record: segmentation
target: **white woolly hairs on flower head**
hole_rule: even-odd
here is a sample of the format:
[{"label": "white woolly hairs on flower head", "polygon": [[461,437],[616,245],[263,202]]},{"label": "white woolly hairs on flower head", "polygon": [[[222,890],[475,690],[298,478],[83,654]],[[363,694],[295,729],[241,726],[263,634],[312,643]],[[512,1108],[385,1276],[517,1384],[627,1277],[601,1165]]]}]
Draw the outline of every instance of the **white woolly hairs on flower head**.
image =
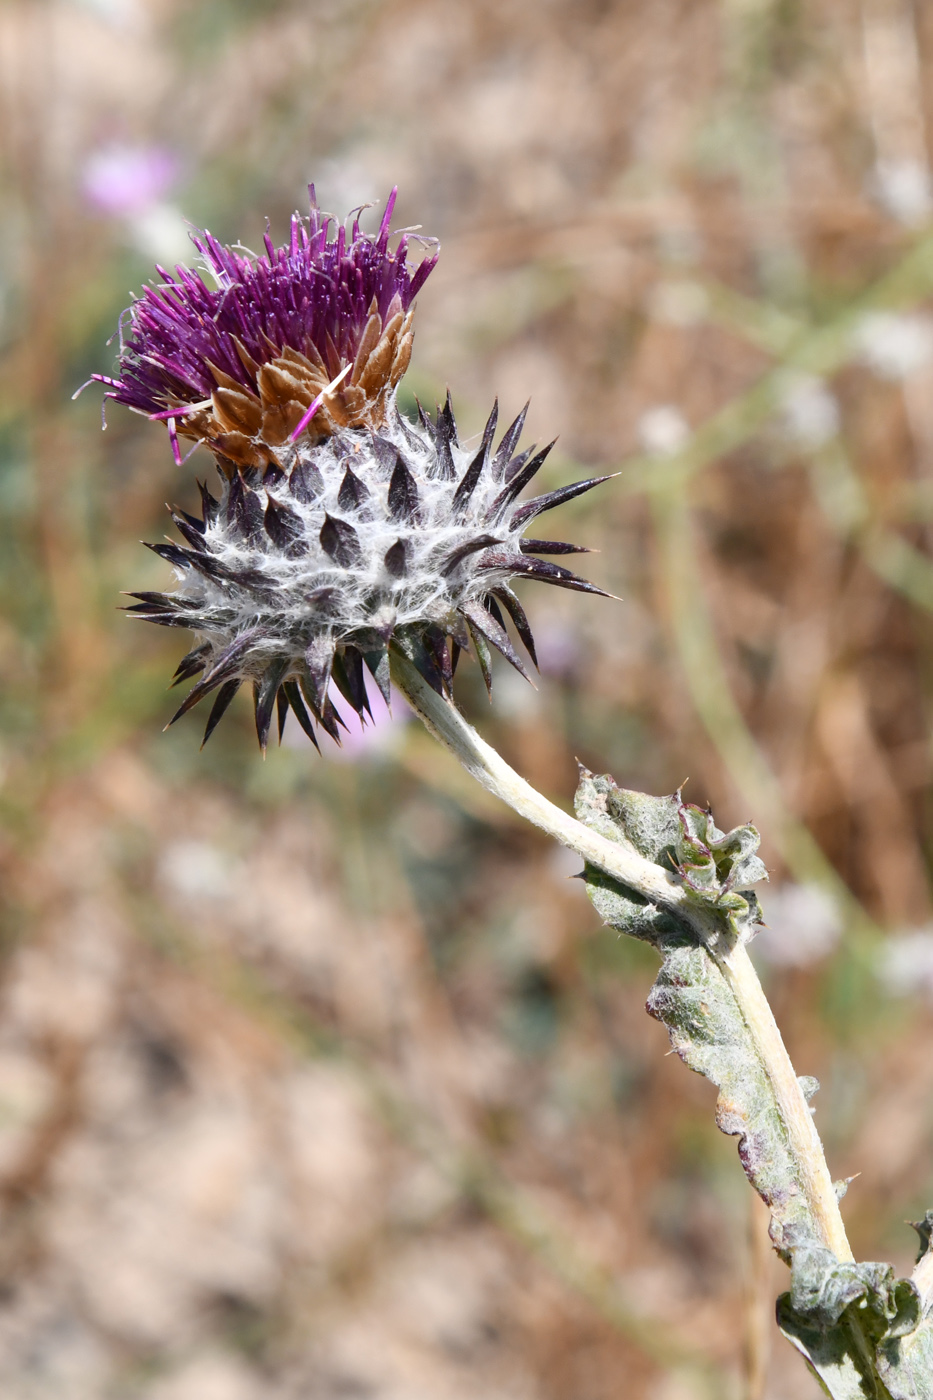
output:
[{"label": "white woolly hairs on flower head", "polygon": [[[451,443],[454,479],[438,475],[436,447],[422,424],[403,431],[395,417],[375,440],[369,432],[352,430],[314,444],[303,441],[293,449],[284,478],[253,487],[265,513],[269,502],[295,518],[296,536],[290,548],[276,548],[265,529],[248,536],[222,507],[205,534],[214,557],[229,570],[259,570],[277,590],[261,602],[244,591],[236,600],[240,610],[233,627],[247,626],[259,615],[267,625],[269,638],[307,625],[310,597],[316,594],[318,620],[331,628],[335,644],[352,638],[360,629],[442,622],[465,600],[480,600],[498,579],[489,571],[477,575],[468,555],[449,567],[459,548],[482,538],[491,544],[510,545],[516,532],[507,521],[487,526],[484,519],[502,483],[482,479],[462,512],[452,509],[458,481],[476,452]],[[182,569],[180,594],[227,618],[232,600],[230,586]],[[337,539],[337,558],[322,545],[321,534],[328,520],[352,529],[357,544],[344,532],[343,551]],[[390,492],[400,461],[412,484],[410,511],[398,506],[400,491]],[[313,499],[301,500],[288,484],[311,473],[321,480]]]},{"label": "white woolly hairs on flower head", "polygon": [[281,728],[290,707],[312,739],[315,721],[338,740],[340,719],[327,695],[331,680],[362,719],[369,707],[363,672],[368,667],[388,700],[388,647],[403,650],[437,691],[449,694],[459,655],[472,648],[489,686],[491,645],[524,675],[528,675],[506,629],[506,613],[533,661],[535,646],[527,618],[509,583],[516,575],[595,594],[603,591],[566,569],[533,556],[586,552],[580,546],[522,537],[535,516],[589,489],[605,477],[575,483],[530,500],[517,500],[553,447],[516,453],[527,405],[493,448],[498,412],[495,405],[477,446],[461,445],[449,397],[433,421],[422,410],[417,425],[400,415],[393,401],[378,433],[359,427],[292,445],[263,470],[220,461],[222,488],[219,501],[202,487],[203,520],[174,510],[171,515],[188,548],[169,543],[149,546],[177,567],[180,587],[172,594],[132,594],[141,601],[129,611],[152,622],[192,629],[199,640],[175,673],[178,681],[203,673],[173,718],[177,719],[210,692],[217,692],[204,738],[208,738],[242,682],[252,682],[259,742],[265,748],[274,708]]}]

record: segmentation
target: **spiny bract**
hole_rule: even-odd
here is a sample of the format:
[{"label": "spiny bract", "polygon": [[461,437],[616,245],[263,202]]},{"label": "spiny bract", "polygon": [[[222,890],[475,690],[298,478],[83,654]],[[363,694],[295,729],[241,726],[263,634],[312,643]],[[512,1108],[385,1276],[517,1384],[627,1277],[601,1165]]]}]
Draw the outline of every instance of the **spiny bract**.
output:
[{"label": "spiny bract", "polygon": [[527,406],[496,443],[497,407],[492,410],[477,448],[461,445],[450,401],[414,425],[396,409],[396,385],[411,352],[410,302],[437,256],[408,273],[404,235],[394,255],[387,250],[392,197],[376,239],[341,224],[333,241],[312,197],[311,233],[295,216],[290,244],[250,262],[203,234],[193,239],[219,281],[216,294],[184,267],[132,305],[117,378],[102,378],[112,397],[169,425],[214,452],[221,484],[219,500],[203,485],[201,518],[173,508],[171,517],[185,542],[149,546],[179,570],[178,591],[133,593],[135,617],[195,632],[198,643],[177,668],[175,683],[199,677],[171,722],[213,694],[205,741],[244,682],[252,687],[257,731],[264,750],[275,714],[280,737],[290,708],[314,743],[317,725],[339,742],[340,719],[328,693],[331,682],[361,719],[370,711],[363,669],[368,668],[388,702],[390,648],[404,652],[436,691],[449,696],[459,655],[471,646],[490,686],[490,645],[526,674],[506,627],[506,615],[534,661],[532,630],[509,582],[519,576],[594,594],[603,591],[564,568],[534,556],[587,552],[572,544],[523,538],[535,517],[607,479],[599,476],[519,502],[551,449],[517,451]]},{"label": "spiny bract", "polygon": [[146,287],[121,319],[119,376],[92,375],[107,387],[106,397],[168,424],[173,450],[179,463],[178,434],[206,443],[239,465],[267,465],[282,447],[310,427],[315,437],[348,426],[379,426],[390,394],[408,367],[412,342],[412,301],[437,262],[436,250],[411,271],[406,260],[411,231],[403,232],[394,253],[389,252],[390,222],[397,194],[393,188],[377,236],[360,231],[358,210],[351,226],[338,224],[335,238],[329,237],[333,217],[321,213],[311,184],[309,217],[292,216],[290,242],[277,248],[266,233],[266,254],[256,257],[225,246],[206,230],[191,235],[214,289],[198,273],[178,265],[174,276],[158,266],[161,284]]},{"label": "spiny bract", "polygon": [[174,718],[216,691],[205,737],[209,736],[243,681],[252,681],[259,742],[265,747],[275,706],[281,731],[289,706],[313,740],[313,718],[337,739],[337,715],[327,696],[330,679],[360,716],[369,710],[362,668],[367,665],[388,701],[390,643],[404,651],[436,690],[448,694],[460,652],[472,643],[488,685],[490,644],[526,674],[505,628],[504,610],[534,660],[534,644],[527,618],[508,581],[518,575],[581,591],[602,592],[568,570],[533,555],[586,552],[574,545],[522,537],[534,517],[606,479],[585,480],[522,502],[516,500],[550,451],[515,453],[525,411],[494,446],[497,410],[493,408],[477,451],[461,448],[449,399],[433,423],[425,416],[417,429],[394,410],[380,434],[347,431],[294,451],[287,468],[225,476],[219,502],[202,487],[203,519],[175,510],[171,516],[188,545],[160,544],[149,546],[180,570],[183,583],[175,594],[140,593],[130,612],[153,622],[192,629],[203,639],[178,667],[178,681],[202,673]]}]

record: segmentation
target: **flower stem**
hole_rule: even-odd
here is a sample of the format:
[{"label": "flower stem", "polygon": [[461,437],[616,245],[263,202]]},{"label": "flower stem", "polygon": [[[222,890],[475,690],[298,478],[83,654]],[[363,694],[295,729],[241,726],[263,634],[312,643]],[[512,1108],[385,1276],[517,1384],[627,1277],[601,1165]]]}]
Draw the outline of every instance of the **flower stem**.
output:
[{"label": "flower stem", "polygon": [[920,1295],[924,1314],[933,1306],[933,1251],[928,1250],[921,1258],[914,1270],[912,1277]]},{"label": "flower stem", "polygon": [[711,937],[711,927],[703,911],[688,903],[680,878],[641,856],[629,843],[605,838],[555,806],[515,772],[466,722],[453,703],[436,694],[404,655],[392,652],[392,680],[427,728],[484,788],[588,862],[649,901],[668,910],[693,927],[729,983],[770,1084],[796,1165],[801,1189],[806,1198],[816,1235],[841,1260],[853,1259],[816,1127],[769,1005],[743,943],[725,945],[721,936]]}]

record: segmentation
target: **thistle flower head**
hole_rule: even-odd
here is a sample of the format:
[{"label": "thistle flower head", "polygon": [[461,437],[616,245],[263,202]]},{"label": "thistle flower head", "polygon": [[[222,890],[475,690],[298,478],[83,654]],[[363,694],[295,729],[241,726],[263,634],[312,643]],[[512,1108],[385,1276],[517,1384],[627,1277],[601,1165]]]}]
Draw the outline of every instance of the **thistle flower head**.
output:
[{"label": "thistle flower head", "polygon": [[358,212],[330,236],[333,219],[319,210],[312,184],[309,220],[293,216],[289,243],[277,248],[267,232],[264,255],[254,256],[223,245],[206,230],[191,237],[215,286],[182,265],[173,275],[158,267],[161,283],[148,286],[125,313],[118,376],[93,375],[108,388],[106,396],[167,424],[178,461],[178,434],[205,443],[236,465],[267,467],[294,438],[310,433],[318,437],[352,426],[378,427],[385,417],[387,398],[405,371],[412,351],[411,302],[436,263],[436,251],[412,270],[406,262],[410,233],[403,233],[393,254],[388,247],[396,191],[392,191],[377,235],[361,233]]},{"label": "thistle flower head", "polygon": [[258,737],[264,749],[276,710],[281,734],[289,708],[315,743],[315,724],[338,739],[340,721],[327,693],[331,680],[361,720],[370,709],[363,673],[366,666],[389,701],[389,647],[403,650],[438,693],[449,694],[459,655],[472,646],[489,686],[491,646],[524,675],[528,673],[506,630],[506,615],[534,661],[533,633],[509,581],[521,576],[577,591],[602,592],[567,569],[535,556],[587,552],[575,545],[523,537],[535,517],[606,479],[588,479],[520,502],[517,497],[541,467],[552,446],[516,452],[524,411],[495,444],[497,410],[494,406],[477,449],[460,445],[450,399],[433,421],[425,413],[415,427],[392,406],[379,434],[352,428],[290,450],[279,467],[222,473],[219,500],[203,488],[201,518],[174,509],[171,516],[185,542],[149,546],[179,570],[180,586],[175,593],[135,593],[130,613],[158,624],[191,629],[200,640],[178,667],[177,682],[200,676],[173,718],[177,719],[210,693],[215,695],[204,738],[208,738],[243,682],[252,686]]},{"label": "thistle flower head", "polygon": [[341,720],[331,698],[331,684],[363,721],[370,709],[363,672],[368,668],[388,702],[390,649],[404,652],[438,693],[449,695],[459,656],[471,648],[490,686],[490,647],[527,675],[507,628],[506,617],[534,662],[534,642],[526,615],[509,583],[518,576],[588,593],[603,591],[563,567],[537,556],[587,552],[574,545],[524,537],[536,517],[607,479],[601,476],[519,501],[551,450],[517,450],[527,407],[496,442],[497,406],[493,407],[478,446],[461,445],[449,395],[443,408],[413,424],[395,407],[395,388],[411,354],[411,301],[436,261],[436,253],[409,272],[404,234],[394,256],[387,251],[393,195],[375,238],[341,224],[333,241],[313,199],[310,222],[293,219],[291,243],[254,260],[221,246],[207,233],[194,238],[218,284],[216,292],[183,267],[133,304],[117,379],[99,376],[110,397],[154,418],[167,419],[177,455],[177,433],[194,438],[215,452],[220,482],[219,498],[202,485],[200,517],[173,508],[171,517],[183,540],[149,546],[179,572],[177,591],[134,593],[133,616],[196,633],[196,644],[178,666],[175,683],[198,678],[171,722],[211,695],[206,741],[241,686],[251,687],[259,742],[265,750],[274,715],[281,735],[289,709],[315,744],[319,727],[339,741]]}]

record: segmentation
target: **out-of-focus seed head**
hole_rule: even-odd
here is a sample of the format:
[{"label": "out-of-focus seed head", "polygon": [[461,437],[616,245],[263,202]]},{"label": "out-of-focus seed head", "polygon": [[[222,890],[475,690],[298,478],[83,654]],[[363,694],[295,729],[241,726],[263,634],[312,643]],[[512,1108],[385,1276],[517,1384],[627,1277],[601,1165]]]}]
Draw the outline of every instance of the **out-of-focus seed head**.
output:
[{"label": "out-of-focus seed head", "polygon": [[205,443],[235,465],[264,468],[279,461],[294,439],[310,435],[321,437],[349,427],[379,428],[385,417],[389,397],[409,364],[412,341],[412,301],[437,261],[436,251],[411,270],[407,261],[410,233],[403,233],[394,253],[389,250],[390,224],[396,192],[392,191],[377,235],[361,233],[358,214],[331,232],[334,219],[319,210],[312,185],[310,218],[292,217],[290,242],[277,248],[267,232],[264,255],[254,256],[223,245],[207,231],[191,235],[213,287],[200,274],[179,265],[173,275],[158,267],[161,282],[147,287],[124,315],[117,375],[92,377],[107,386],[107,397],[167,423],[177,461],[179,435]]},{"label": "out-of-focus seed head", "polygon": [[592,594],[602,591],[563,567],[534,556],[587,552],[575,545],[523,537],[535,517],[606,479],[587,479],[522,502],[517,499],[551,450],[516,452],[524,411],[495,445],[497,408],[491,414],[478,447],[468,450],[459,443],[450,399],[435,417],[413,425],[393,407],[377,435],[365,429],[345,429],[315,444],[297,444],[272,469],[222,473],[219,501],[202,488],[203,518],[175,510],[172,517],[185,542],[149,546],[179,569],[180,587],[175,593],[135,593],[131,613],[148,621],[195,631],[199,642],[178,667],[177,682],[200,676],[174,717],[178,718],[209,694],[215,695],[204,738],[208,737],[242,684],[252,686],[258,737],[264,749],[275,713],[281,734],[289,708],[315,743],[315,725],[339,739],[339,718],[327,694],[331,681],[361,719],[369,711],[364,666],[389,700],[389,648],[402,650],[439,694],[449,694],[460,653],[471,647],[490,686],[490,648],[496,649],[523,674],[527,673],[506,629],[506,616],[534,661],[534,642],[526,615],[509,582],[518,576]]}]

